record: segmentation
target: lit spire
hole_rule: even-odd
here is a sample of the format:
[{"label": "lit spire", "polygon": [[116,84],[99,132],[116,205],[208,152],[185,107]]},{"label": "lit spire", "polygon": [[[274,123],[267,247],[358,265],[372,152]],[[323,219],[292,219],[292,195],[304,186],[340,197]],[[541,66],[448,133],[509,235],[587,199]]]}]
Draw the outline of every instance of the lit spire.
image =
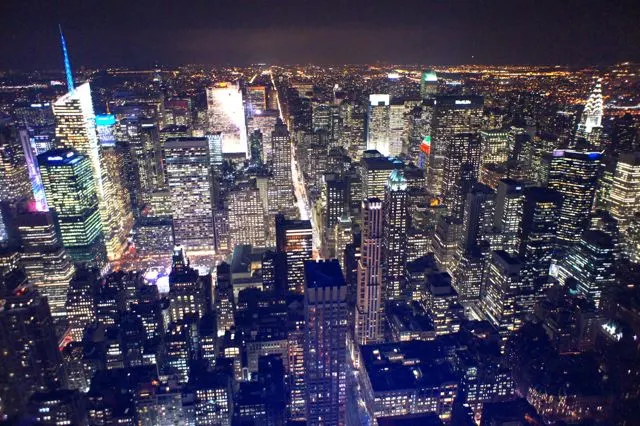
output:
[{"label": "lit spire", "polygon": [[602,123],[603,109],[604,109],[601,84],[601,79],[598,79],[594,88],[588,98],[581,118],[581,122],[584,133],[589,134],[592,132],[594,127],[601,127]]},{"label": "lit spire", "polygon": [[68,91],[71,92],[74,90],[74,85],[68,53],[65,39],[62,30],[61,26],[59,24],[59,29],[60,33],[63,55],[64,59],[65,71],[67,81]]}]

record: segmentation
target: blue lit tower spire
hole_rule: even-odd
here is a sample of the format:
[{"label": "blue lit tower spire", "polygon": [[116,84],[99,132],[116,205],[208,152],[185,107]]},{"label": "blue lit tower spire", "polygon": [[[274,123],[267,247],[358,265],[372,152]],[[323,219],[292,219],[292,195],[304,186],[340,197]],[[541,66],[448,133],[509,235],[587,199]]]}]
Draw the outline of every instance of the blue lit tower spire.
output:
[{"label": "blue lit tower spire", "polygon": [[63,55],[64,59],[65,71],[67,81],[68,91],[71,92],[74,90],[74,85],[68,53],[65,39],[62,30],[61,26],[59,24],[59,29],[60,33]]}]

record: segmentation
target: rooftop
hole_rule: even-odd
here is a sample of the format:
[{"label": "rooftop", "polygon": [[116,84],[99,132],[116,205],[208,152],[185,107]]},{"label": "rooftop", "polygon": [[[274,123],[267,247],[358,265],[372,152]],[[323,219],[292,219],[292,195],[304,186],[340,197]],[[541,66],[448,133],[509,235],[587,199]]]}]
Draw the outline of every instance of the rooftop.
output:
[{"label": "rooftop", "polygon": [[333,287],[344,286],[345,282],[343,274],[337,259],[330,259],[328,260],[310,260],[305,262],[305,280],[307,288],[328,287]]},{"label": "rooftop", "polygon": [[367,345],[361,347],[362,360],[374,392],[381,392],[408,389],[428,388],[450,382],[457,382],[458,378],[454,373],[451,364],[446,359],[451,347],[455,345],[455,335],[441,337],[433,341],[414,341]]}]

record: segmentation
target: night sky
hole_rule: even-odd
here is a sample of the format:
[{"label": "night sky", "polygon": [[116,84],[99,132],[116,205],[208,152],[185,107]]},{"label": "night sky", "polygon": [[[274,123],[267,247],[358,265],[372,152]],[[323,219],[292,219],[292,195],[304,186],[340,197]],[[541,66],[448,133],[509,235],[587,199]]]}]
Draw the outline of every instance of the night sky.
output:
[{"label": "night sky", "polygon": [[329,0],[232,0],[211,0],[206,2],[155,0],[70,0],[64,1],[0,0],[0,68],[47,69],[62,67],[56,24],[62,24],[67,38],[73,67],[115,65],[148,66],[156,62],[167,65],[190,63],[226,65],[262,62],[273,63],[362,63],[375,62],[441,64],[539,64],[604,65],[625,60],[640,61],[640,0],[474,0],[397,0],[393,1]]}]

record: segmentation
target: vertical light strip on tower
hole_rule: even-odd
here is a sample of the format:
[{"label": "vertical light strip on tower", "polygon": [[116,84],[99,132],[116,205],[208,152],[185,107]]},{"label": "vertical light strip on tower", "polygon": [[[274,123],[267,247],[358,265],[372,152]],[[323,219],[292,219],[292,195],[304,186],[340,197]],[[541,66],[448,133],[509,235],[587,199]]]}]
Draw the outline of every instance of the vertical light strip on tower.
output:
[{"label": "vertical light strip on tower", "polygon": [[63,53],[65,69],[66,79],[67,81],[68,91],[71,92],[74,90],[74,85],[68,53],[65,39],[62,30],[61,26],[59,24],[59,29],[60,33],[62,49]]}]

